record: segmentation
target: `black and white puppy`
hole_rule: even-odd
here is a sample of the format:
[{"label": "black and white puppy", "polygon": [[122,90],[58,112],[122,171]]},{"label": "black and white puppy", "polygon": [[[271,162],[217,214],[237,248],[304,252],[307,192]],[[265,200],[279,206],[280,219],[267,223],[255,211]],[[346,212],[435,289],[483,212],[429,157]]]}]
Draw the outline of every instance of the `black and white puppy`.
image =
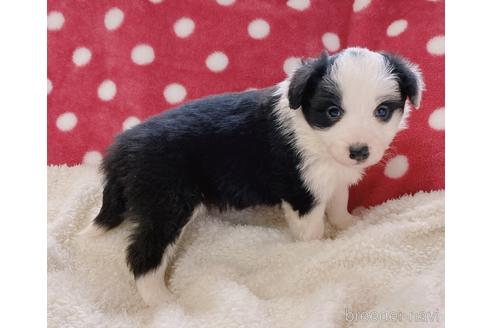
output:
[{"label": "black and white puppy", "polygon": [[112,230],[128,217],[136,222],[127,251],[128,264],[136,279],[137,288],[147,304],[157,304],[172,296],[164,283],[164,275],[175,245],[185,227],[201,208],[238,209],[259,205],[281,205],[292,234],[301,241],[323,238],[325,212],[332,224],[343,230],[357,220],[347,211],[348,187],[361,179],[364,169],[378,162],[398,131],[404,127],[409,108],[407,98],[415,107],[419,107],[423,86],[421,74],[417,66],[400,57],[359,48],[350,48],[332,56],[321,54],[319,58],[307,60],[287,79],[275,86],[260,90],[213,96],[190,102],[170,111],[158,115],[119,135],[109,149],[102,166],[105,177],[102,208],[89,229]]}]

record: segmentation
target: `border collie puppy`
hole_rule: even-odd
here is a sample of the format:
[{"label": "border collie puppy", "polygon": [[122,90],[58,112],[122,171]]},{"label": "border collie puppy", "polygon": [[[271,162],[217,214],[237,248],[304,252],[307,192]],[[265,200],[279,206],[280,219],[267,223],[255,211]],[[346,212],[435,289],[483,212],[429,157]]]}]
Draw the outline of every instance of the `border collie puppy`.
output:
[{"label": "border collie puppy", "polygon": [[325,213],[332,224],[343,230],[358,220],[347,211],[348,187],[361,179],[364,169],[378,162],[399,130],[405,126],[405,119],[410,109],[407,100],[418,109],[424,84],[418,67],[395,55],[375,52],[360,48],[348,48],[332,56],[322,53],[318,58],[306,60],[291,76],[277,85],[266,89],[213,96],[190,102],[170,111],[158,115],[119,135],[109,149],[102,165],[105,178],[102,207],[90,228],[108,230],[116,227],[127,217],[136,222],[126,251],[128,265],[134,275],[139,292],[147,304],[152,305],[165,301],[172,295],[166,287],[164,279],[166,268],[173,254],[173,249],[185,227],[202,208],[239,209],[260,205],[281,205],[292,235],[299,240],[312,240],[323,238]]}]

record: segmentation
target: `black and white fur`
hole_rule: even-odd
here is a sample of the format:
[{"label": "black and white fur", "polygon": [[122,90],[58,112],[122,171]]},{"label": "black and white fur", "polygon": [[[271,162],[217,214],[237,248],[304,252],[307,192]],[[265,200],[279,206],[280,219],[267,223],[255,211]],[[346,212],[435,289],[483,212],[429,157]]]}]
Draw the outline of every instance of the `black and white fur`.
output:
[{"label": "black and white fur", "polygon": [[[171,296],[164,282],[164,275],[175,245],[187,224],[201,209],[216,208],[223,210],[230,208],[241,209],[258,205],[281,205],[291,232],[299,241],[323,238],[325,213],[332,224],[343,230],[357,220],[347,211],[348,187],[359,181],[365,168],[378,162],[398,131],[405,126],[405,119],[409,109],[407,99],[416,107],[420,104],[423,83],[418,67],[397,56],[356,48],[350,48],[332,56],[321,54],[320,58],[307,60],[288,78],[276,86],[260,90],[213,96],[190,102],[170,111],[158,115],[119,135],[109,149],[102,166],[105,177],[102,208],[89,229],[112,230],[128,217],[136,222],[127,251],[128,266],[135,276],[138,290],[147,304],[159,304]],[[375,111],[389,113],[384,118],[376,117]],[[338,117],[332,117],[338,110],[342,114]]]}]

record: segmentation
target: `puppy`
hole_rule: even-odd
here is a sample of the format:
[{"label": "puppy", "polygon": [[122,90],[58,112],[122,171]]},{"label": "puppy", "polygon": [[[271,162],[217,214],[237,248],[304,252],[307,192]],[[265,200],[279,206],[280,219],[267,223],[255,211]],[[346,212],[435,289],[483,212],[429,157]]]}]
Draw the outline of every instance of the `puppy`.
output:
[{"label": "puppy", "polygon": [[415,107],[419,106],[424,85],[418,66],[392,54],[374,52],[360,48],[350,48],[331,56],[323,53],[318,58],[306,60],[291,76],[277,85],[266,89],[213,96],[190,102],[170,111],[155,116],[135,127],[120,134],[109,148],[102,165],[105,178],[102,207],[91,227],[107,230],[117,227],[127,216],[136,222],[126,253],[128,265],[134,276],[139,292],[147,304],[154,305],[170,299],[171,295],[165,284],[164,275],[175,245],[186,226],[202,208],[239,209],[260,205],[281,205],[290,230],[296,239],[305,241],[323,238],[325,211],[332,224],[343,230],[358,220],[347,211],[348,187],[361,179],[364,169],[378,162],[399,130],[404,127],[409,108],[407,100]]}]

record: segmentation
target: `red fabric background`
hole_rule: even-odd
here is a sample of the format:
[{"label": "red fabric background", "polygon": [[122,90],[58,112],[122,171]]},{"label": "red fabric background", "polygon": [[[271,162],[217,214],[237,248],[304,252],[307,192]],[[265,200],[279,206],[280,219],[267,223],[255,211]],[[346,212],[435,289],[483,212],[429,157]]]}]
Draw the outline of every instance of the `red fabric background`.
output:
[{"label": "red fabric background", "polygon": [[[444,54],[429,50],[429,41],[435,37],[444,35],[444,2],[421,0],[324,1],[319,0],[285,1],[237,0],[227,6],[219,5],[220,0],[187,1],[107,0],[48,0],[48,13],[58,12],[63,15],[63,24],[54,30],[48,19],[48,78],[53,87],[48,94],[48,164],[77,164],[82,162],[86,153],[92,150],[102,154],[115,135],[122,130],[122,123],[131,115],[143,120],[149,116],[172,108],[163,95],[164,88],[171,83],[180,83],[188,91],[184,101],[216,93],[265,87],[285,79],[284,62],[287,58],[317,56],[326,46],[321,39],[327,31],[338,35],[341,48],[359,46],[396,52],[419,64],[423,72],[427,87],[420,109],[413,112],[409,120],[409,128],[401,133],[394,142],[386,160],[370,169],[362,182],[351,191],[350,207],[374,205],[393,197],[422,190],[444,189],[444,129],[437,130],[428,125],[429,117],[436,109],[444,107]],[[388,178],[384,173],[386,163],[398,154],[408,158],[408,169],[401,178]],[[138,65],[131,61],[132,48],[141,43],[151,45],[156,58],[148,65]],[[228,56],[228,66],[222,72],[212,72],[205,64],[208,55],[219,50]],[[269,23],[269,33],[264,39],[254,39],[248,33],[248,24],[259,17]],[[116,30],[107,30],[104,22],[107,11],[115,6],[125,14],[121,24]],[[185,38],[178,37],[173,28],[176,21],[183,17],[189,17],[196,24],[192,34]],[[107,78],[116,84],[117,90],[113,100],[103,101],[98,96],[98,87]],[[73,52],[77,47],[87,47],[91,53],[90,61],[83,66],[76,66],[72,60]],[[72,112],[78,118],[75,126],[66,132],[56,126],[61,114]],[[405,31],[396,36],[388,36],[387,31],[390,23],[403,18],[409,23]],[[292,8],[296,3],[310,6],[303,10]],[[362,3],[367,5],[359,11]]]}]

